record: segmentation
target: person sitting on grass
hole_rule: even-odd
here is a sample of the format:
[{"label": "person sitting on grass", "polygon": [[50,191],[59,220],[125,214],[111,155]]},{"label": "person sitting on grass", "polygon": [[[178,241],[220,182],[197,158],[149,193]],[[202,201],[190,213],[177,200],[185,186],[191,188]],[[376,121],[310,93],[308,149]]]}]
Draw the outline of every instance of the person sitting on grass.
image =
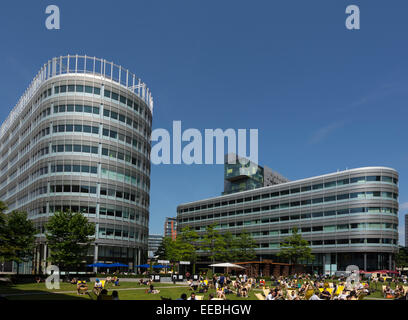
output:
[{"label": "person sitting on grass", "polygon": [[271,290],[270,290],[267,296],[266,295],[266,300],[275,300],[276,293]]},{"label": "person sitting on grass", "polygon": [[222,288],[218,288],[220,289],[217,289],[217,298],[225,300],[226,298],[224,291]]},{"label": "person sitting on grass", "polygon": [[106,283],[111,283],[112,281],[112,279],[109,275],[106,279]]},{"label": "person sitting on grass", "polygon": [[193,292],[192,291],[191,296],[186,300],[197,300],[196,297],[195,293]]},{"label": "person sitting on grass", "polygon": [[299,298],[296,294],[295,290],[292,290],[290,294],[287,295],[287,299],[290,300],[299,300]]},{"label": "person sitting on grass", "polygon": [[85,281],[83,281],[79,280],[77,283],[77,293],[80,294],[86,294],[88,289],[88,287]]},{"label": "person sitting on grass", "polygon": [[330,300],[331,296],[330,292],[328,290],[326,286],[322,292],[321,291],[320,298],[321,298],[325,300]]},{"label": "person sitting on grass", "polygon": [[102,289],[100,293],[97,298],[97,300],[113,300],[113,297],[110,295],[108,295],[108,290],[106,289]]},{"label": "person sitting on grass", "polygon": [[233,292],[228,285],[224,288],[224,293],[227,294],[232,294]]},{"label": "person sitting on grass", "polygon": [[390,286],[387,285],[383,291],[384,297],[390,297],[394,294],[393,293],[391,289]]},{"label": "person sitting on grass", "polygon": [[318,297],[320,296],[318,296],[320,292],[317,290],[313,292],[315,293],[308,299],[311,300],[324,300]]},{"label": "person sitting on grass", "polygon": [[99,295],[101,292],[103,288],[103,286],[99,279],[98,278],[95,280],[94,289],[93,287],[93,292],[97,295]]},{"label": "person sitting on grass", "polygon": [[114,281],[114,286],[120,286],[119,282],[119,278],[118,277],[114,277],[116,278]]},{"label": "person sitting on grass", "polygon": [[214,299],[214,295],[213,294],[209,294],[209,300],[213,300]]},{"label": "person sitting on grass", "polygon": [[160,293],[160,290],[158,290],[154,289],[153,283],[152,285],[151,283],[150,288],[147,293],[156,294]]},{"label": "person sitting on grass", "polygon": [[119,300],[118,291],[114,290],[113,292],[112,290],[112,300]]},{"label": "person sitting on grass", "polygon": [[180,297],[181,298],[175,299],[178,300],[187,300],[187,295],[184,293],[182,293]]},{"label": "person sitting on grass", "polygon": [[339,294],[338,299],[339,300],[346,300],[348,296],[347,292],[345,289],[342,291],[343,292]]},{"label": "person sitting on grass", "polygon": [[242,287],[241,290],[241,296],[247,298],[248,296],[248,289],[246,287]]}]

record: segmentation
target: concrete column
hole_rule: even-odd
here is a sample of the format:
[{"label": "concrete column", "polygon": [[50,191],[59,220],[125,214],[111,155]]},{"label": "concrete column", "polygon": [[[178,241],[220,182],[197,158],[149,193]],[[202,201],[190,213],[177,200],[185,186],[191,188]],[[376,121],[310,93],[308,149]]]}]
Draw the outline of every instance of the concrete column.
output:
[{"label": "concrete column", "polygon": [[392,255],[393,254],[389,253],[389,262],[388,260],[389,264],[389,270],[393,269],[392,268]]},{"label": "concrete column", "polygon": [[367,271],[367,253],[365,253],[363,254],[364,258],[364,271]]},{"label": "concrete column", "polygon": [[47,260],[47,244],[44,243],[43,254],[43,273],[46,274]]},{"label": "concrete column", "polygon": [[[96,263],[98,262],[98,244],[95,243],[94,246],[94,257],[93,262]],[[97,272],[97,267],[95,267],[94,266],[93,270],[96,274]]]}]

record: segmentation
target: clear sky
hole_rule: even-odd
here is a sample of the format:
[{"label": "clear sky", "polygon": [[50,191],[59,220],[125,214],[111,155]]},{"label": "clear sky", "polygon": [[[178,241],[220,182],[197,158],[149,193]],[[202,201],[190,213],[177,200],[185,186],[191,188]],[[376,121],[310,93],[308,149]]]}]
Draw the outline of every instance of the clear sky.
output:
[{"label": "clear sky", "polygon": [[[0,88],[1,98],[0,121],[4,120],[43,63],[55,56],[70,54],[85,54],[107,59],[132,70],[147,83],[155,99],[153,127],[171,129],[173,120],[181,120],[183,129],[196,128],[202,131],[206,128],[259,128],[259,161],[293,180],[361,166],[390,166],[400,172],[400,242],[403,238],[403,215],[408,212],[408,152],[407,148],[408,48],[408,1],[330,0],[228,1],[168,0],[109,1],[15,0],[0,2]],[[153,165],[151,179],[151,208],[150,225],[151,233],[162,233],[165,216],[176,216],[177,204],[219,195],[223,188],[223,165]],[[45,27],[45,7],[52,3],[61,8],[61,30],[48,31]],[[361,12],[361,30],[348,31],[345,26],[345,7],[351,4],[359,5]]]}]

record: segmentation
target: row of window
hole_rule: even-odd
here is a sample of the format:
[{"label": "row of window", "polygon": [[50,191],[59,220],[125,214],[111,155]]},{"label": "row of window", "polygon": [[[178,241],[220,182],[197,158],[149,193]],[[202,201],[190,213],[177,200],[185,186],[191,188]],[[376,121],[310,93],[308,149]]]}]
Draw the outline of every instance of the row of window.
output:
[{"label": "row of window", "polygon": [[75,112],[85,113],[96,114],[100,115],[100,108],[87,105],[81,105],[75,104],[77,105],[58,105],[54,106],[53,110],[54,114],[56,113]]},{"label": "row of window", "polygon": [[138,239],[139,232],[130,231],[127,229],[119,229],[119,227],[112,228],[100,227],[99,226],[98,237],[100,239],[118,239],[122,240],[131,239]]},{"label": "row of window", "polygon": [[[59,164],[61,165],[51,165],[51,172],[54,173],[67,172],[72,173],[70,172],[82,173],[86,173],[97,174],[97,167],[95,166],[83,165],[79,165],[63,164],[65,165]],[[46,173],[47,172],[43,173],[46,174]]]},{"label": "row of window", "polygon": [[[396,245],[396,240],[388,238],[358,238],[354,239],[341,239],[333,240],[335,239],[322,240],[318,240],[308,241],[310,246],[320,246],[325,245],[329,246],[338,245],[356,245],[361,244],[359,245],[374,244],[391,244]],[[269,248],[278,249],[281,245],[278,243],[261,243],[258,248]]]},{"label": "row of window", "polygon": [[[112,91],[105,89],[104,92],[104,97],[117,101],[125,105],[129,108],[133,110],[143,116],[147,119],[150,119],[145,109],[143,113],[143,108],[139,106],[138,102]],[[99,95],[101,94],[101,88],[84,85],[76,85],[73,84],[69,85],[60,85],[54,87],[54,93],[57,94],[72,92],[85,93]],[[44,98],[51,95],[51,89],[49,89],[44,92],[45,94]]]},{"label": "row of window", "polygon": [[[271,211],[312,205],[317,204],[326,203],[345,200],[361,200],[382,198],[383,199],[397,199],[399,194],[388,192],[372,191],[374,192],[362,192],[338,195],[321,198],[284,203],[252,208],[248,208],[243,210],[237,210],[228,212],[221,213],[221,216],[230,216],[244,214],[248,214],[260,212]],[[217,213],[213,215],[209,215],[195,216],[193,220],[211,219],[212,216],[217,217]]]},{"label": "row of window", "polygon": [[[85,85],[61,85],[59,86],[54,86],[54,93],[57,94],[69,92],[89,93],[90,94],[100,95],[101,93],[101,89],[100,87],[96,87]],[[47,89],[46,94],[47,96],[51,95],[51,89]]]},{"label": "row of window", "polygon": [[78,185],[51,185],[50,188],[50,193],[63,193],[61,192],[67,193],[71,193],[69,192],[76,193],[96,194],[97,192],[97,188],[96,186]]},{"label": "row of window", "polygon": [[[109,217],[113,217],[118,220],[141,221],[146,221],[146,219],[140,219],[143,215],[133,208],[118,206],[104,206],[102,203],[99,209],[99,215],[103,218]],[[72,211],[90,215],[96,215],[97,209],[95,205],[89,205],[85,203],[82,203],[78,205],[74,204],[68,205],[49,205],[49,213]],[[47,213],[47,209],[46,204],[37,208],[30,210],[30,215],[34,216],[37,215],[42,215]]]},{"label": "row of window", "polygon": [[[115,159],[122,160],[140,168],[141,164],[140,160],[136,158],[131,156],[130,153],[122,151],[117,151],[112,149],[104,148],[103,146],[102,151],[102,155],[111,158]],[[144,167],[146,166],[144,163]]]},{"label": "row of window", "polygon": [[[319,232],[336,232],[353,231],[353,229],[378,230],[386,229],[393,230],[397,230],[398,225],[391,223],[372,222],[368,223],[357,223],[323,226],[303,227],[299,228],[300,233]],[[232,222],[224,224],[217,225],[217,229],[232,228],[242,226],[247,226],[262,223],[268,223],[261,220],[255,220],[251,221],[237,222]],[[278,236],[283,234],[287,234],[291,233],[291,229],[283,229],[279,230],[267,231],[262,231],[261,234],[265,236]],[[205,225],[200,227],[194,227],[198,231],[206,231]]]},{"label": "row of window", "polygon": [[[95,114],[100,115],[100,108],[87,105],[74,104],[70,104],[66,105],[64,104],[62,105],[56,105],[53,109],[55,114],[59,113],[72,112],[84,113]],[[112,119],[117,120],[132,127],[137,130],[139,129],[139,125],[137,121],[133,121],[132,118],[128,117],[124,115],[110,110],[104,107],[103,115]]]},{"label": "row of window", "polygon": [[82,132],[86,133],[99,134],[99,126],[94,126],[78,124],[72,125],[74,124],[62,124],[60,125],[54,125],[53,128],[53,133],[73,132]]},{"label": "row of window", "polygon": [[[109,137],[113,139],[118,139],[118,140],[126,143],[127,144],[131,145],[135,148],[136,148],[140,151],[142,151],[142,143],[137,140],[138,139],[133,139],[130,137],[123,134],[116,132],[118,131],[107,129],[108,128],[103,128],[103,136],[105,136]],[[144,146],[144,151],[146,154],[146,146]]]},{"label": "row of window", "polygon": [[[261,223],[273,223],[282,222],[290,220],[308,219],[339,216],[348,214],[367,213],[377,213],[393,214],[398,215],[398,209],[386,207],[358,207],[356,208],[351,208],[335,210],[331,210],[323,212],[322,211],[310,213],[294,214],[295,215],[260,219]],[[205,216],[193,217],[181,219],[177,220],[181,223],[203,220],[210,219],[214,219],[244,214],[244,210],[239,210],[235,211],[227,212]]]},{"label": "row of window", "polygon": [[150,118],[147,113],[145,109],[143,113],[143,111],[141,105],[139,110],[139,106],[137,102],[127,98],[124,96],[112,91],[105,89],[104,92],[104,97],[107,98],[117,101],[125,105],[129,108],[133,110],[143,116],[144,116],[145,120]]},{"label": "row of window", "polygon": [[101,170],[101,177],[116,180],[122,182],[128,183],[134,185],[139,185],[140,179],[140,177],[138,180],[137,176],[120,172],[123,171],[119,169],[115,170],[110,170],[106,167],[102,167]]},{"label": "row of window", "polygon": [[[137,130],[142,129],[141,126],[139,129],[139,124],[137,121],[133,121],[131,118],[124,115],[110,110],[105,107],[104,108],[103,113],[104,117],[107,117],[115,120],[119,120],[119,121],[132,127]],[[144,133],[146,136],[146,130],[145,128]]]},{"label": "row of window", "polygon": [[[122,199],[138,203],[140,203],[140,195],[123,190],[119,188],[111,187],[101,186],[100,191],[100,197],[111,197],[119,199]],[[50,185],[50,193],[74,193],[97,194],[97,186],[79,185],[71,185],[66,184],[62,185]],[[142,204],[144,204],[146,200],[142,198]]]},{"label": "row of window", "polygon": [[358,176],[360,177],[342,179],[334,181],[306,186],[300,187],[296,187],[289,189],[270,193],[266,193],[261,195],[251,196],[239,199],[226,201],[205,205],[187,208],[180,210],[180,213],[182,213],[202,210],[209,209],[215,207],[219,207],[237,204],[240,203],[256,201],[272,198],[284,197],[292,194],[296,194],[306,192],[339,186],[358,183],[382,182],[389,183],[398,184],[398,179],[387,176]]},{"label": "row of window", "polygon": [[96,146],[85,145],[77,144],[67,144],[63,145],[52,145],[52,151],[53,153],[62,152],[76,152],[87,153],[98,154],[98,147]]}]

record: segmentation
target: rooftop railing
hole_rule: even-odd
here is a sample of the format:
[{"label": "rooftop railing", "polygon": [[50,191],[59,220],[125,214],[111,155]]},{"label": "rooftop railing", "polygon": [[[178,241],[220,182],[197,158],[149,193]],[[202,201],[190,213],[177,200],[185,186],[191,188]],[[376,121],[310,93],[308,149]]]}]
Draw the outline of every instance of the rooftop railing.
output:
[{"label": "rooftop railing", "polygon": [[145,83],[133,73],[122,67],[106,60],[100,58],[77,55],[68,55],[53,58],[43,65],[26,90],[1,126],[0,129],[0,140],[13,124],[15,119],[19,117],[26,106],[37,92],[43,83],[52,78],[57,76],[71,74],[83,74],[98,75],[115,82],[121,85],[141,98],[148,106],[153,113],[153,98]]}]

